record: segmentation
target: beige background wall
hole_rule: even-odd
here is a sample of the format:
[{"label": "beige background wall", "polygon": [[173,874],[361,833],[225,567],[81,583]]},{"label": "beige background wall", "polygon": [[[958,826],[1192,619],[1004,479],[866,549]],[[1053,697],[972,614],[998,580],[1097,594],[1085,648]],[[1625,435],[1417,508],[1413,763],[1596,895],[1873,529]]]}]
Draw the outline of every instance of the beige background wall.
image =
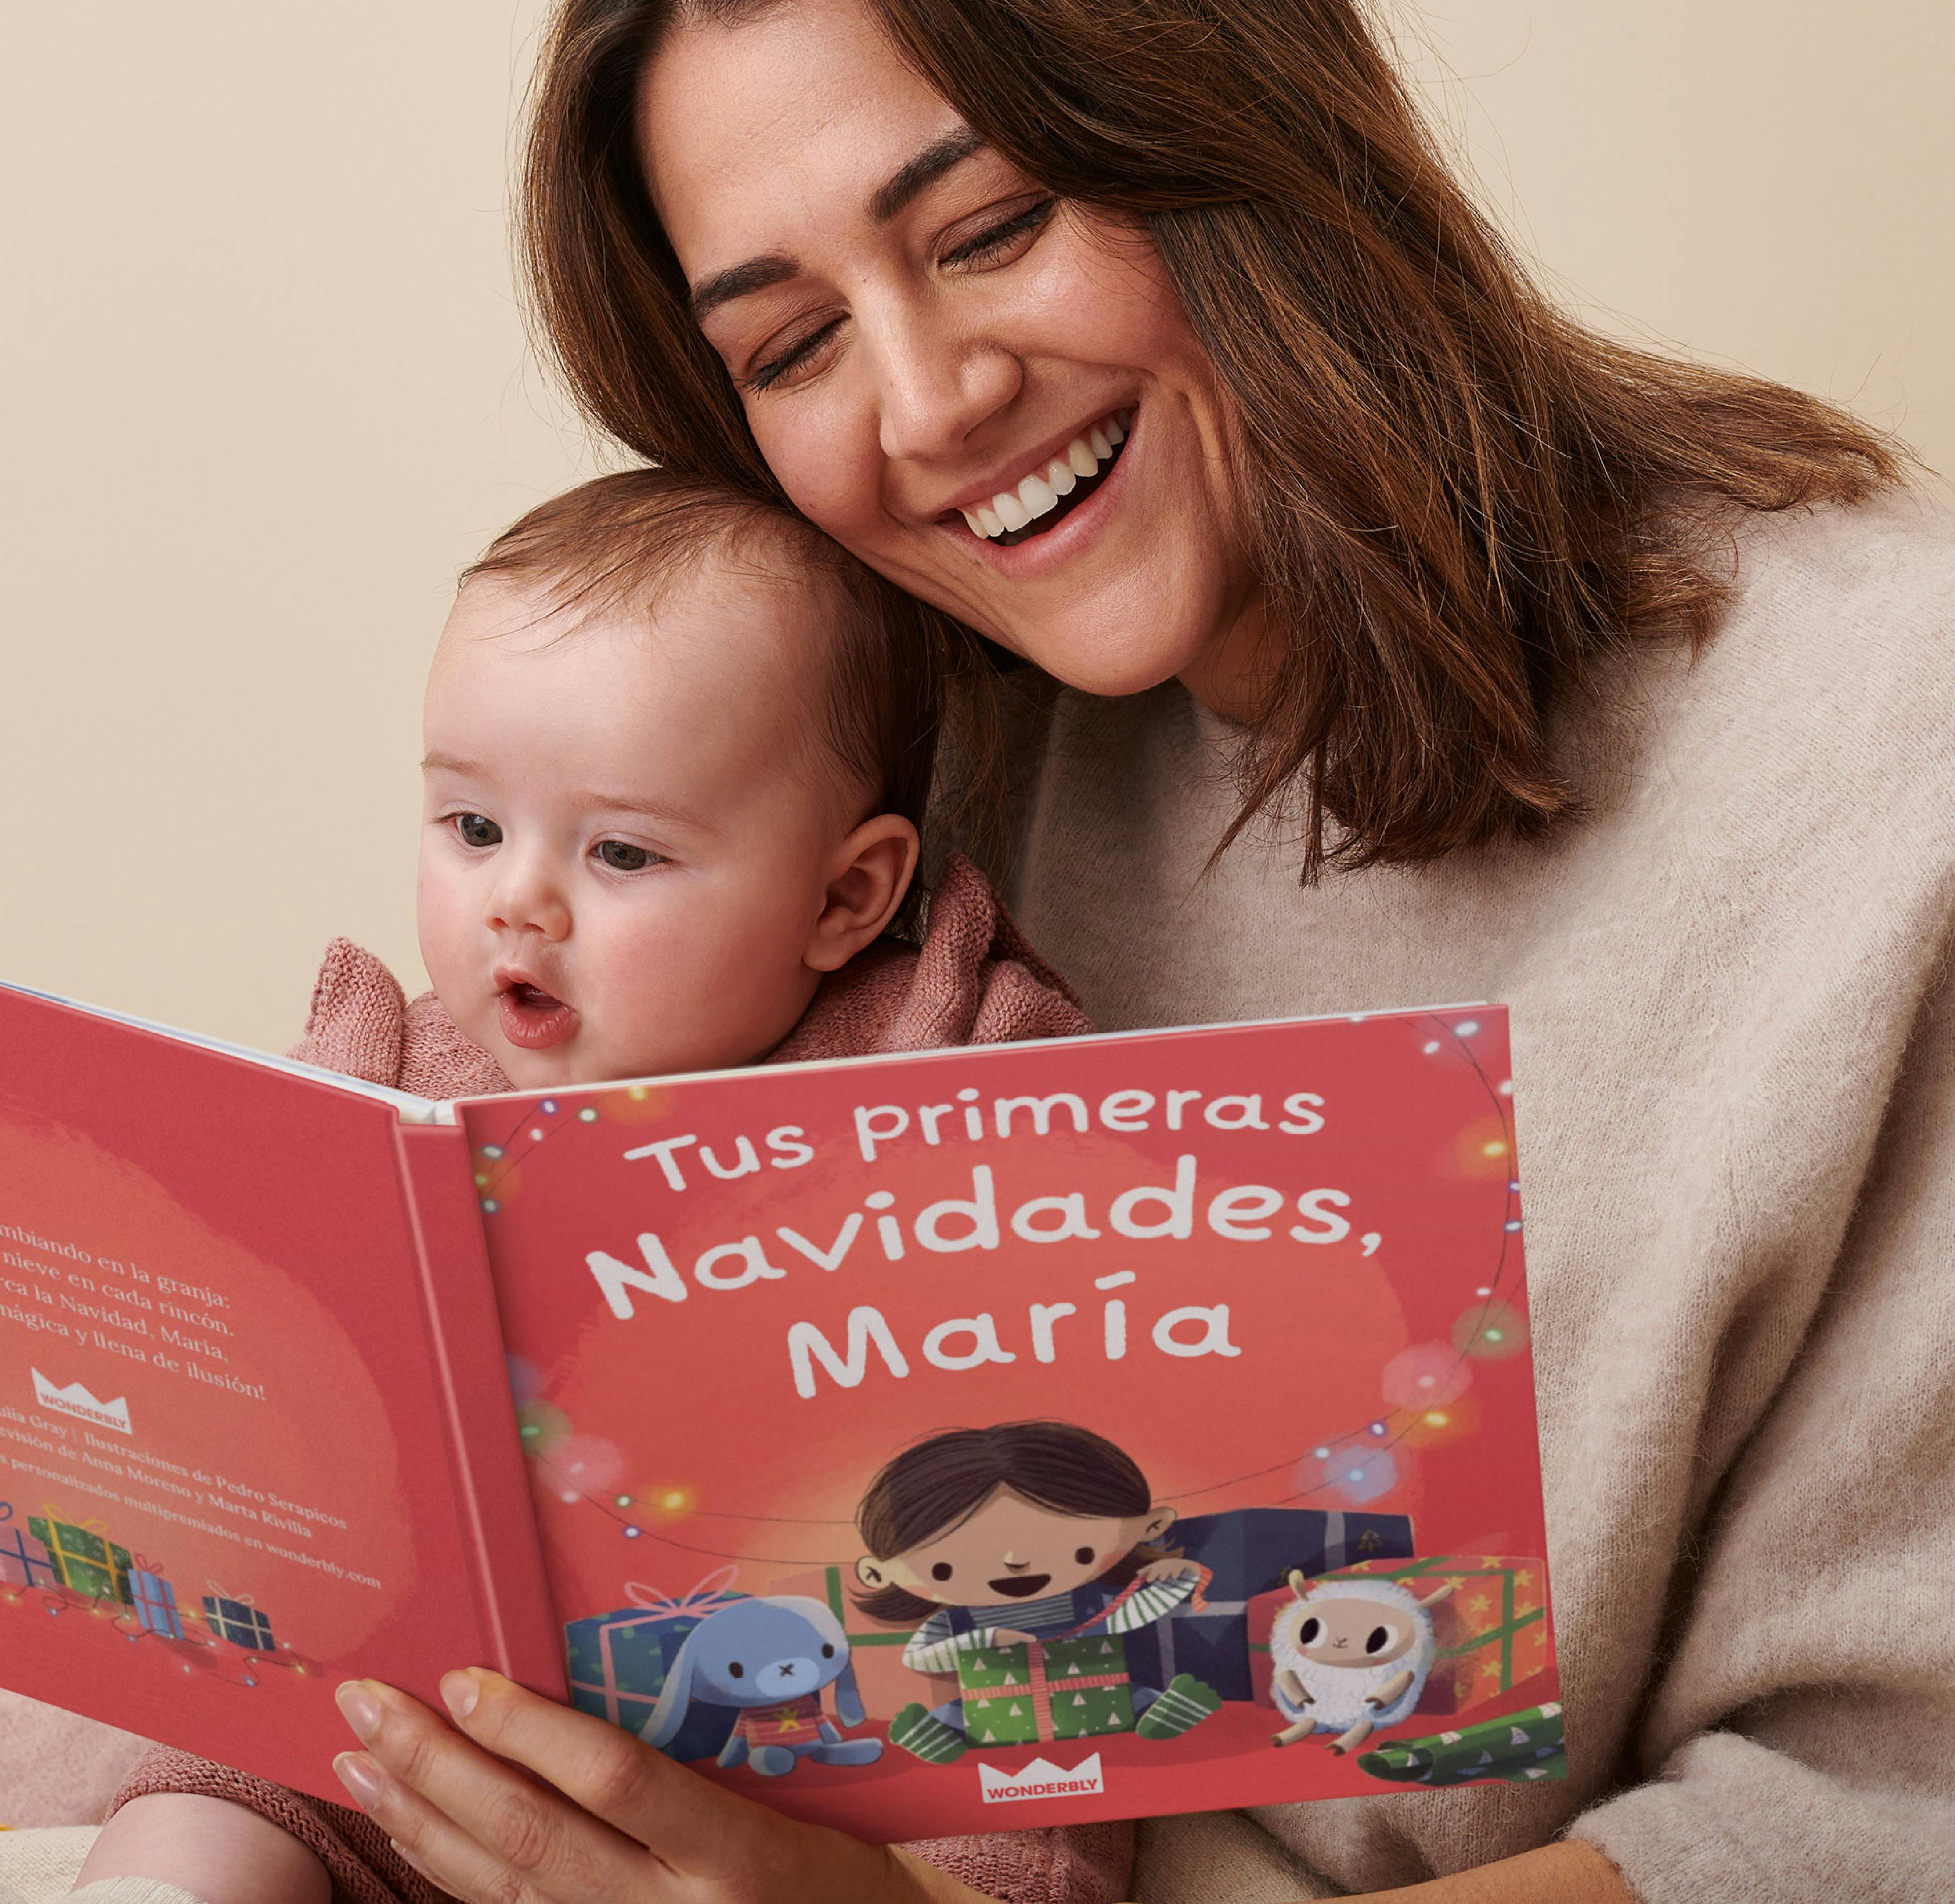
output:
[{"label": "beige background wall", "polygon": [[[272,1048],[295,1036],[318,951],[335,931],[357,936],[415,980],[411,887],[419,678],[457,568],[502,522],[594,464],[525,354],[508,279],[503,214],[508,128],[540,8],[530,0],[353,0],[330,10],[225,2],[33,7],[15,0],[0,81],[0,356],[7,386],[0,492],[0,975]],[[1831,0],[1453,0],[1412,23],[1405,51],[1501,211],[1566,294],[1596,316],[1830,395],[1900,430],[1944,476],[1950,467],[1950,24],[1944,0],[1849,9]]]}]

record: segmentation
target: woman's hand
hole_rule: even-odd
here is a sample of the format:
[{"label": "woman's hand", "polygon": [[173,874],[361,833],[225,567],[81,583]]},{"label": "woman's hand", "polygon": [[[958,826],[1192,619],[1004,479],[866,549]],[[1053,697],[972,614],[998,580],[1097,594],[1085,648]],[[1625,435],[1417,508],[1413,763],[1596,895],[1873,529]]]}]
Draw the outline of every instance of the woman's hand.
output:
[{"label": "woman's hand", "polygon": [[1200,1575],[1202,1570],[1198,1563],[1183,1558],[1168,1557],[1151,1563],[1138,1570],[1135,1578],[1141,1581],[1149,1583]]},{"label": "woman's hand", "polygon": [[492,1672],[480,1669],[449,1673],[441,1687],[458,1732],[407,1695],[370,1681],[347,1682],[337,1694],[342,1713],[366,1748],[335,1761],[340,1779],[417,1871],[468,1904],[975,1904],[980,1896],[899,1849],[870,1846],[836,1830],[792,1821],[698,1777],[615,1726],[540,1698]]}]

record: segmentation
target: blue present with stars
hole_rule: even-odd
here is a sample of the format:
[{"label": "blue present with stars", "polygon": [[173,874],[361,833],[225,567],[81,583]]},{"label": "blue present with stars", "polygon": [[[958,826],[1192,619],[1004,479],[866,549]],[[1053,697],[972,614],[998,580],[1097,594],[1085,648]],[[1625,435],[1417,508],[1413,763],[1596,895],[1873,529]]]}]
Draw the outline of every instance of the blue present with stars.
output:
[{"label": "blue present with stars", "polygon": [[[565,1628],[570,1697],[574,1707],[638,1734],[649,1719],[685,1637],[713,1611],[746,1595],[728,1591],[722,1582],[733,1571],[726,1568],[682,1597],[671,1597],[631,1582],[625,1590],[636,1603],[613,1612],[571,1622]],[[682,1761],[713,1757],[725,1745],[739,1715],[735,1709],[695,1702],[678,1736],[663,1748],[667,1755]]]},{"label": "blue present with stars", "polygon": [[204,1618],[214,1634],[246,1650],[269,1655],[277,1651],[269,1616],[250,1602],[208,1594],[201,1601]]},{"label": "blue present with stars", "polygon": [[134,1614],[146,1632],[180,1641],[185,1637],[172,1583],[157,1573],[140,1566],[133,1569],[130,1575]]},{"label": "blue present with stars", "polygon": [[1412,1522],[1408,1516],[1304,1508],[1266,1507],[1233,1510],[1179,1520],[1166,1537],[1166,1544],[1209,1570],[1211,1576],[1200,1609],[1185,1603],[1151,1625],[1125,1637],[1135,1683],[1163,1689],[1177,1673],[1190,1674],[1210,1685],[1226,1701],[1250,1701],[1254,1697],[1248,1616],[1251,1600],[1283,1585],[1292,1569],[1313,1579],[1367,1559],[1409,1559],[1413,1555]]}]

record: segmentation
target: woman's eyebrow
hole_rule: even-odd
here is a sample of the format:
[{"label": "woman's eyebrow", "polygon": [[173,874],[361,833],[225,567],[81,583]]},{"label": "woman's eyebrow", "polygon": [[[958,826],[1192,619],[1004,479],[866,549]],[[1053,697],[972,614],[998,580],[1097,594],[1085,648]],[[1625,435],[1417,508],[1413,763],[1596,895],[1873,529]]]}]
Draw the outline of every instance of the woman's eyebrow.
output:
[{"label": "woman's eyebrow", "polygon": [[921,149],[877,190],[870,201],[869,209],[874,222],[884,223],[892,219],[926,188],[983,147],[984,141],[971,127],[960,125]]},{"label": "woman's eyebrow", "polygon": [[702,323],[708,314],[723,304],[792,279],[801,269],[796,261],[780,253],[758,255],[705,279],[688,289],[688,303],[695,321]]},{"label": "woman's eyebrow", "polygon": [[[870,215],[877,223],[886,223],[933,183],[984,147],[984,142],[970,127],[959,126],[919,150],[874,192],[869,203]],[[695,323],[702,323],[712,311],[728,302],[792,279],[801,270],[798,262],[782,253],[757,255],[700,281],[689,288],[688,301]]]}]

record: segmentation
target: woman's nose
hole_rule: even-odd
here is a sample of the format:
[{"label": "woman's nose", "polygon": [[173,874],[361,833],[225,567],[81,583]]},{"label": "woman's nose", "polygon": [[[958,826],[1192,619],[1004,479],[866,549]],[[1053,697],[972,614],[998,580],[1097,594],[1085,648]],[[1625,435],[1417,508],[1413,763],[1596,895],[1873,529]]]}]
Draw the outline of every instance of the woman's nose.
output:
[{"label": "woman's nose", "polygon": [[570,910],[561,886],[539,856],[504,855],[498,878],[490,892],[486,921],[493,930],[518,932],[536,930],[546,940],[556,941],[567,936],[571,922]]},{"label": "woman's nose", "polygon": [[962,454],[974,431],[1012,401],[1023,383],[1022,367],[1013,353],[983,336],[955,335],[924,308],[886,313],[872,329],[870,342],[878,384],[880,448],[886,459],[927,463],[946,461]]}]

